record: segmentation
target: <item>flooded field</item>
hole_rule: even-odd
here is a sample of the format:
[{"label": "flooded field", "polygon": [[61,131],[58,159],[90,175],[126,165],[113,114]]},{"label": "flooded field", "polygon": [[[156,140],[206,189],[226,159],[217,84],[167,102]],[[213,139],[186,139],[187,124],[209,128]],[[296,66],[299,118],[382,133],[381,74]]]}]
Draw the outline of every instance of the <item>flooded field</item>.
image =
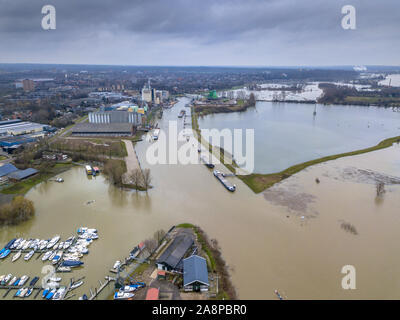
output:
[{"label": "flooded field", "polygon": [[[64,239],[76,233],[78,226],[97,227],[99,238],[89,247],[90,253],[83,258],[84,267],[69,274],[61,275],[65,283],[72,277],[86,276],[85,284],[76,290],[77,297],[98,286],[98,280],[103,280],[116,260],[124,258],[134,246],[161,228],[168,230],[172,225],[188,222],[199,225],[210,237],[218,240],[232,275],[239,297],[243,299],[276,299],[273,289],[277,289],[291,299],[330,299],[334,298],[375,299],[400,299],[399,280],[400,218],[398,209],[400,205],[400,185],[387,183],[384,197],[377,199],[374,178],[366,178],[362,173],[351,179],[348,173],[356,169],[377,172],[383,176],[400,177],[400,146],[358,156],[340,159],[308,168],[257,196],[238,179],[230,178],[238,187],[235,193],[227,192],[204,165],[147,165],[145,154],[150,142],[144,140],[135,147],[142,167],[151,169],[154,188],[147,192],[124,191],[110,186],[103,176],[88,178],[83,167],[78,167],[62,174],[65,183],[46,182],[34,187],[26,196],[35,203],[36,215],[34,219],[16,227],[1,227],[0,232],[0,244],[5,244],[13,237],[38,238],[49,238],[59,233]],[[21,259],[14,263],[8,258],[0,263],[0,274],[12,273],[20,275],[41,276],[42,261],[34,258],[28,262]],[[341,289],[341,267],[348,264],[355,265],[357,272],[357,290]],[[177,120],[177,115],[186,103],[184,99],[172,109],[164,111],[164,119],[159,121],[160,127],[166,129],[170,120]],[[356,227],[357,235],[347,231],[341,226],[344,222]],[[180,129],[184,120],[179,119]],[[320,183],[314,182],[318,176]],[[217,168],[226,171],[221,165]]]}]

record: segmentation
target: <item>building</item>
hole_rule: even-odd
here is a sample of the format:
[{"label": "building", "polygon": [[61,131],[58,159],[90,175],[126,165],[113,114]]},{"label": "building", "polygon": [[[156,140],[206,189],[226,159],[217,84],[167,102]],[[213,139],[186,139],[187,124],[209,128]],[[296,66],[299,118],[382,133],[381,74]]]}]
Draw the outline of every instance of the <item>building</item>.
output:
[{"label": "building", "polygon": [[132,136],[135,132],[135,126],[130,123],[78,123],[73,127],[71,135],[76,136],[111,136],[115,137]]},{"label": "building", "polygon": [[28,168],[24,170],[18,170],[8,174],[8,178],[11,180],[19,181],[25,179],[34,175],[38,173],[38,170],[32,168]]},{"label": "building", "polygon": [[191,234],[182,232],[181,234],[177,235],[169,246],[165,250],[161,255],[159,259],[157,259],[156,264],[158,269],[163,270],[183,273],[183,259],[187,253],[192,247],[194,243],[193,235]]},{"label": "building", "polygon": [[5,164],[0,167],[0,177],[3,177],[8,175],[13,172],[18,171],[18,169],[13,165],[9,163]]},{"label": "building", "polygon": [[183,260],[183,268],[184,272],[183,277],[183,286],[185,291],[208,291],[209,285],[207,265],[206,259],[197,255],[193,255]]},{"label": "building", "polygon": [[22,86],[24,91],[33,91],[35,88],[35,82],[32,80],[28,79],[24,79],[23,81],[22,79]]},{"label": "building", "polygon": [[146,300],[159,300],[159,289],[155,288],[149,288],[147,291],[146,296]]},{"label": "building", "polygon": [[102,112],[90,112],[88,116],[89,123],[99,124],[103,124],[126,123],[130,123],[136,126],[141,125],[143,120],[142,119],[143,115],[138,112],[122,111],[104,111]]}]

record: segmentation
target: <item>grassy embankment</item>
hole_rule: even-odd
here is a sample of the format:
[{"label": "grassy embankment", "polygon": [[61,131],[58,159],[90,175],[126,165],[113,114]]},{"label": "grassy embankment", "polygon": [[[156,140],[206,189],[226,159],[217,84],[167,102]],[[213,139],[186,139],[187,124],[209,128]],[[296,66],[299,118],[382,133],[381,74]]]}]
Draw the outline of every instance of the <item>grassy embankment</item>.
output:
[{"label": "grassy embankment", "polygon": [[[175,227],[178,228],[189,228],[193,230],[197,237],[197,240],[201,246],[202,251],[206,253],[207,257],[207,263],[209,271],[213,273],[217,273],[219,277],[219,291],[216,297],[217,300],[228,299],[237,299],[236,291],[231,281],[227,266],[222,256],[217,244],[213,246],[210,242],[207,236],[201,228],[197,226],[187,223],[183,223]],[[215,239],[214,242],[217,243]]]},{"label": "grassy embankment", "polygon": [[[382,141],[376,145],[371,147],[350,152],[333,155],[320,158],[309,161],[292,166],[280,172],[268,174],[237,175],[248,187],[256,193],[259,193],[279,182],[306,168],[316,164],[344,157],[357,155],[374,151],[390,147],[395,143],[400,143],[400,136],[390,138]],[[204,141],[201,137],[199,126],[198,127],[197,114],[192,110],[192,125],[193,129],[197,134],[200,142],[209,148],[208,143]],[[235,164],[224,164],[223,149],[221,149],[221,153],[220,160],[231,172],[235,172]]]}]

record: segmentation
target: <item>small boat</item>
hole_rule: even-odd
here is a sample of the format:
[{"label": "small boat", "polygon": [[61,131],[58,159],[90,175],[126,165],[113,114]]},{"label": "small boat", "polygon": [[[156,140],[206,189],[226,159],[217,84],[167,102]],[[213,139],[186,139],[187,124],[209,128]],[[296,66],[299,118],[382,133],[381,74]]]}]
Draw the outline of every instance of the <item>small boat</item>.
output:
[{"label": "small boat", "polygon": [[66,290],[66,287],[62,286],[64,287],[60,287],[54,295],[52,299],[55,300],[60,300],[62,299],[64,294]]},{"label": "small boat", "polygon": [[53,282],[59,282],[63,279],[60,277],[52,277],[48,279],[50,280],[48,281]]},{"label": "small boat", "polygon": [[4,285],[8,283],[9,283],[10,280],[12,276],[12,274],[8,274],[8,276],[7,274],[1,282],[2,285]]},{"label": "small boat", "polygon": [[59,183],[65,182],[64,181],[64,179],[60,177],[58,177],[55,181]]},{"label": "small boat", "polygon": [[59,249],[58,248],[58,245],[60,244],[55,244],[52,249],[55,250]]},{"label": "small boat", "polygon": [[23,246],[22,245],[22,250],[24,250],[28,249],[28,248],[32,242],[32,240],[27,240]]},{"label": "small boat", "polygon": [[5,247],[3,248],[7,249],[11,249],[11,248],[16,240],[18,239],[15,238],[11,240],[5,245]]},{"label": "small boat", "polygon": [[29,276],[23,275],[20,280],[19,285],[22,286],[24,285],[29,278]]},{"label": "small boat", "polygon": [[57,272],[70,272],[71,270],[71,268],[69,267],[59,267],[57,270]]},{"label": "small boat", "polygon": [[42,294],[42,297],[45,298],[50,291],[50,288],[44,288],[44,290]]},{"label": "small boat", "polygon": [[7,275],[1,275],[0,278],[0,284],[1,284],[6,276]]},{"label": "small boat", "polygon": [[5,258],[10,254],[11,250],[7,249],[6,248],[0,256],[0,259],[4,259]]},{"label": "small boat", "polygon": [[16,248],[22,240],[22,238],[17,238],[19,239],[16,239],[12,245],[11,245],[9,249],[16,249]]},{"label": "small boat", "polygon": [[97,233],[97,229],[85,227],[80,227],[79,229],[78,227],[77,233],[81,234],[82,233]]},{"label": "small boat", "polygon": [[57,253],[52,260],[52,263],[55,264],[56,264],[60,261],[63,254],[63,251],[58,251]]},{"label": "small boat", "polygon": [[70,290],[74,290],[75,289],[82,285],[84,282],[85,281],[79,281],[74,283],[73,283],[70,288]]},{"label": "small boat", "polygon": [[49,240],[42,240],[39,246],[39,249],[42,250],[46,248],[48,243],[49,243]]},{"label": "small boat", "polygon": [[19,288],[21,289],[18,289],[14,296],[15,297],[19,297],[21,293],[21,292],[23,289],[24,288]]},{"label": "small boat", "polygon": [[26,294],[25,292],[25,296],[23,297],[28,297],[32,294],[33,290],[33,288],[28,288]]},{"label": "small boat", "polygon": [[43,255],[41,259],[43,260],[41,261],[45,261],[48,260],[51,255],[51,254],[54,252],[50,250],[48,251]]},{"label": "small boat", "polygon": [[22,248],[24,245],[26,241],[27,240],[22,239],[19,243],[17,247],[15,248],[18,250],[22,249]]},{"label": "small boat", "polygon": [[10,286],[14,284],[18,278],[15,276],[8,282],[8,286],[9,284]]},{"label": "small boat", "polygon": [[22,251],[20,250],[16,253],[15,253],[12,259],[12,262],[14,262],[19,259],[19,258],[21,255]]},{"label": "small boat", "polygon": [[60,239],[60,237],[61,236],[57,235],[56,236],[52,238],[49,242],[46,247],[47,249],[51,249]]},{"label": "small boat", "polygon": [[61,250],[63,249],[64,244],[65,243],[61,241],[58,245],[58,249]]},{"label": "small boat", "polygon": [[19,296],[20,298],[24,298],[28,290],[28,288],[22,288],[20,293]]},{"label": "small boat", "polygon": [[46,296],[45,298],[48,300],[49,300],[53,297],[57,290],[58,289],[52,289]]},{"label": "small boat", "polygon": [[138,289],[137,288],[137,287],[133,285],[127,285],[125,286],[120,288],[119,291],[122,292],[132,292]]},{"label": "small boat", "polygon": [[63,267],[78,267],[84,264],[84,263],[80,261],[66,260],[67,261],[63,261],[62,264]]},{"label": "small boat", "polygon": [[30,260],[30,259],[33,255],[35,252],[36,251],[32,250],[24,256],[24,260],[26,261]]},{"label": "small boat", "polygon": [[12,282],[12,286],[18,286],[20,281],[20,279],[18,276],[13,284]]},{"label": "small boat", "polygon": [[283,298],[277,290],[274,290],[274,292],[277,296],[279,299],[279,300],[283,300]]},{"label": "small boat", "polygon": [[52,261],[55,256],[57,252],[55,251],[54,250],[50,256],[49,256],[48,260],[51,261]]},{"label": "small boat", "polygon": [[121,265],[121,261],[117,260],[114,265],[113,268],[113,269],[117,270]]},{"label": "small boat", "polygon": [[130,299],[134,297],[134,294],[133,293],[123,292],[122,292],[119,291],[115,292],[114,296],[114,300],[125,300]]},{"label": "small boat", "polygon": [[31,287],[32,287],[36,284],[39,279],[39,277],[35,276],[31,281],[29,285]]},{"label": "small boat", "polygon": [[88,300],[88,298],[86,294],[82,295],[84,296],[79,297],[79,300]]}]

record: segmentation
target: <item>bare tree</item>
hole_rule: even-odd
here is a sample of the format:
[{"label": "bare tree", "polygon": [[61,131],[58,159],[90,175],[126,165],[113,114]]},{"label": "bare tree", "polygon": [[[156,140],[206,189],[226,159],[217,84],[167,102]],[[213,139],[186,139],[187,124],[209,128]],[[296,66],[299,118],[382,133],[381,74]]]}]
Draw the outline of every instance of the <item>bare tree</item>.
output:
[{"label": "bare tree", "polygon": [[376,192],[378,197],[381,197],[385,192],[385,184],[382,182],[378,182],[376,185]]},{"label": "bare tree", "polygon": [[145,188],[146,192],[150,186],[151,181],[152,179],[150,169],[144,169],[143,174],[143,187]]},{"label": "bare tree", "polygon": [[142,178],[142,173],[140,169],[134,169],[129,175],[131,182],[137,191],[142,184],[143,176]]},{"label": "bare tree", "polygon": [[154,233],[154,238],[157,242],[158,246],[165,235],[167,233],[162,229],[159,230]]},{"label": "bare tree", "polygon": [[149,252],[153,252],[158,246],[157,240],[153,238],[149,238],[151,239],[146,239],[144,242],[145,246]]}]

